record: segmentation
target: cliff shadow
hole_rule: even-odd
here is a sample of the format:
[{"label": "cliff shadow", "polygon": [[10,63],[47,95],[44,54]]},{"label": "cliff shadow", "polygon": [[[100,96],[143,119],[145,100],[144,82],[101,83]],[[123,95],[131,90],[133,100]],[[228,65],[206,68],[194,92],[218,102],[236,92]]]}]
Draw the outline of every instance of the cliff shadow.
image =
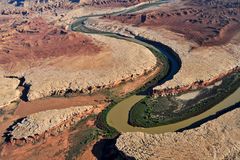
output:
[{"label": "cliff shadow", "polygon": [[3,133],[2,137],[4,138],[4,142],[7,143],[11,141],[12,135],[10,133],[14,130],[14,126],[17,124],[22,122],[24,118],[25,119],[27,117],[23,117],[23,118],[18,119],[13,122],[6,130],[7,131]]},{"label": "cliff shadow", "polygon": [[184,132],[182,131],[193,129],[199,127],[203,124],[208,122],[209,121],[213,120],[223,115],[224,114],[234,110],[238,108],[240,108],[240,102],[237,103],[227,108],[220,111],[213,115],[207,117],[192,124],[188,126],[178,130],[175,132]]},{"label": "cliff shadow", "polygon": [[[169,65],[169,69],[167,73],[164,77],[156,77],[153,83],[148,86],[147,86],[146,90],[142,91],[137,94],[142,95],[151,95],[153,92],[152,88],[158,85],[160,85],[166,82],[167,81],[172,80],[174,76],[180,69],[182,65],[181,59],[180,58],[178,54],[171,48],[166,45],[163,44],[159,42],[150,40],[140,36],[135,36],[135,40],[136,39],[151,45],[158,49],[168,60]],[[146,85],[148,85],[147,83]]]},{"label": "cliff shadow", "polygon": [[130,157],[125,155],[122,151],[118,150],[115,144],[116,144],[116,141],[119,136],[116,137],[112,139],[101,139],[100,141],[96,142],[94,146],[93,147],[92,152],[95,157],[99,160],[137,160],[133,157]]}]

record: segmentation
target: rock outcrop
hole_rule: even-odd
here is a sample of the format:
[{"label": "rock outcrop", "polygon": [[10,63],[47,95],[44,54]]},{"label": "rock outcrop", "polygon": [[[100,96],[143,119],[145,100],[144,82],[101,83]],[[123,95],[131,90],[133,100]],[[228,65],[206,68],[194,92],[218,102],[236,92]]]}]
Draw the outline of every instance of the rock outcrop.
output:
[{"label": "rock outcrop", "polygon": [[157,64],[157,58],[146,48],[133,42],[96,35],[88,36],[84,34],[71,32],[47,23],[43,18],[35,18],[33,19],[23,19],[18,21],[9,19],[4,20],[0,25],[6,27],[13,26],[12,29],[0,33],[2,43],[0,45],[0,59],[0,69],[6,72],[7,75],[13,75],[19,77],[25,76],[25,84],[29,86],[27,95],[29,100],[55,95],[64,95],[69,92],[86,93],[90,93],[103,88],[109,88],[128,80],[134,79],[154,69]]},{"label": "rock outcrop", "polygon": [[[57,62],[54,60],[55,65],[44,68],[42,67],[30,69],[30,70],[25,72],[26,82],[32,85],[28,95],[30,100],[52,95],[63,95],[67,91],[77,92],[82,93],[90,93],[103,88],[109,88],[128,80],[133,79],[150,71],[154,69],[157,63],[157,59],[148,49],[137,44],[120,40],[99,36],[92,36],[97,40],[105,44],[110,48],[102,50],[100,54],[93,57],[94,56],[79,57],[77,60],[77,57],[71,58],[66,57],[63,59],[59,58]],[[41,79],[37,78],[41,75]],[[60,66],[65,66],[64,68]],[[61,70],[58,68],[61,67]]]},{"label": "rock outcrop", "polygon": [[9,131],[5,134],[6,136],[6,140],[11,142],[12,143],[21,143],[25,142],[38,140],[41,138],[45,138],[50,135],[56,135],[60,132],[61,132],[65,129],[70,127],[70,126],[88,115],[93,111],[94,107],[95,106],[77,106],[75,107],[69,107],[71,108],[56,110],[58,109],[44,111],[32,114],[19,120],[12,125],[9,129],[11,131]]},{"label": "rock outcrop", "polygon": [[239,108],[211,121],[204,124],[198,128],[184,131],[185,132],[179,132],[160,134],[147,134],[139,132],[123,133],[117,140],[116,147],[121,151],[130,157],[135,157],[136,159],[147,160],[172,159],[176,159],[180,160],[191,159],[199,160],[202,159],[211,160],[216,159],[220,160],[227,159],[236,160],[240,158],[240,120],[239,116],[240,112]]},{"label": "rock outcrop", "polygon": [[90,4],[96,7],[126,7],[130,6],[135,5],[142,2],[146,1],[148,0],[90,0],[90,3],[88,2]]},{"label": "rock outcrop", "polygon": [[80,0],[29,0],[8,0],[2,0],[0,3],[0,15],[25,15],[37,13],[42,14],[42,13],[51,12],[56,15],[60,14],[65,13],[68,11],[75,9],[90,7],[93,9],[97,9],[101,8],[102,9],[107,8],[111,9],[112,8],[118,8],[127,7],[139,4],[140,3],[148,1],[146,0]]},{"label": "rock outcrop", "polygon": [[208,86],[213,84],[218,81],[228,76],[233,73],[237,73],[240,72],[240,67],[238,66],[234,68],[225,73],[223,73],[211,79],[205,81],[201,80],[196,81],[189,85],[183,86],[177,86],[174,88],[168,88],[160,89],[160,90],[157,88],[153,89],[153,94],[155,97],[162,96],[172,95],[176,95],[180,93],[189,91],[190,90],[200,89]]},{"label": "rock outcrop", "polygon": [[129,24],[133,24],[139,27],[146,26],[167,28],[167,29],[177,33],[183,34],[187,40],[193,41],[202,46],[219,45],[227,43],[239,30],[240,26],[240,20],[239,22],[240,15],[239,8],[240,2],[237,0],[228,1],[220,0],[213,0],[209,3],[205,1],[199,1],[189,0],[187,1],[177,1],[174,3],[165,4],[166,7],[163,5],[158,9],[149,10],[144,12],[140,11],[141,12],[109,16],[105,15],[105,18],[113,20],[117,20]]},{"label": "rock outcrop", "polygon": [[17,14],[26,15],[30,13],[34,13],[35,12],[37,13],[50,12],[48,11],[57,13],[56,9],[57,10],[61,9],[68,10],[73,9],[73,8],[78,6],[80,4],[78,3],[72,3],[72,1],[70,0],[50,0],[44,1],[35,0],[37,1],[31,0],[20,1],[18,0],[10,0],[12,1],[3,0],[1,3],[0,10],[0,14],[5,15],[13,15]]},{"label": "rock outcrop", "polygon": [[0,108],[11,103],[13,101],[19,99],[19,98],[21,94],[21,93],[17,88],[20,82],[18,79],[12,78],[8,78],[4,76],[4,72],[1,72],[0,70],[0,90],[1,88],[0,93]]}]

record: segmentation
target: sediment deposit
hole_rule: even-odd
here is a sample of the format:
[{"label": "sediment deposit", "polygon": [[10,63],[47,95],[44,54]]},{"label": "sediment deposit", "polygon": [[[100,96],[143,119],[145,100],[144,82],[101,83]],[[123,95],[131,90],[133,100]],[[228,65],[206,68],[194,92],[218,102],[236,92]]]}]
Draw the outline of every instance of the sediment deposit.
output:
[{"label": "sediment deposit", "polygon": [[204,159],[208,160],[217,159],[240,159],[240,121],[239,117],[240,109],[236,109],[236,110],[229,112],[218,118],[204,124],[198,128],[194,129],[187,130],[182,132],[177,132],[161,134],[148,134],[137,132],[123,133],[117,140],[116,146],[117,146],[119,150],[126,154],[127,156],[134,157],[137,159],[146,160],[169,159],[177,159],[181,160],[188,159],[193,159],[197,160]]}]

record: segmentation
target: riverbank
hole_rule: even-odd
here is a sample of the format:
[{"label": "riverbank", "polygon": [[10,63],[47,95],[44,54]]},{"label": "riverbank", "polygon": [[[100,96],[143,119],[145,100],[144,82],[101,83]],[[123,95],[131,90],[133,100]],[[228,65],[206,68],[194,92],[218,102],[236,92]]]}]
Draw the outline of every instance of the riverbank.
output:
[{"label": "riverbank", "polygon": [[[164,125],[156,127],[146,128],[138,127],[134,127],[128,124],[128,118],[129,112],[132,106],[130,105],[133,105],[143,98],[145,97],[140,96],[132,96],[116,105],[112,110],[108,113],[107,120],[108,123],[111,127],[116,128],[117,131],[121,133],[132,132],[141,132],[153,134],[157,134],[169,132],[173,132],[183,128],[185,128],[198,121],[215,114],[216,113],[233,105],[239,101],[240,92],[240,88],[239,88],[229,96],[219,103],[214,106],[210,109],[198,115],[179,122],[167,125]],[[122,115],[120,116],[122,117],[118,116],[118,115]]]},{"label": "riverbank", "polygon": [[[226,159],[233,160],[239,158],[240,144],[239,146],[240,136],[240,127],[239,123],[240,105],[239,103],[233,110],[213,119],[203,124],[199,127],[181,132],[170,132],[162,134],[149,134],[141,132],[133,132],[123,133],[118,138],[116,143],[117,149],[125,155],[129,157],[133,157],[136,159],[146,160],[153,159],[173,159],[184,160],[188,159],[203,160],[201,159],[211,160],[215,159],[219,160]],[[235,98],[240,98],[238,93]]]},{"label": "riverbank", "polygon": [[[147,15],[148,11],[145,16],[142,12],[140,15],[133,13],[110,16],[106,16],[103,18],[91,18],[86,22],[85,22],[88,27],[93,29],[97,29],[102,31],[106,31],[127,36],[136,37],[143,37],[146,39],[157,42],[161,42],[170,47],[177,53],[180,58],[182,62],[181,68],[179,72],[174,76],[174,78],[158,86],[154,87],[154,91],[156,96],[166,95],[171,94],[176,94],[178,89],[182,87],[184,89],[185,86],[188,87],[202,81],[207,82],[216,78],[220,75],[225,74],[239,66],[239,40],[240,32],[237,33],[223,45],[200,45],[185,36],[185,31],[184,33],[180,32],[180,33],[174,31],[168,28],[163,25],[158,26],[154,25],[156,21],[153,22],[153,24],[144,24],[144,19],[141,23],[141,17],[145,17],[151,19],[155,18]],[[160,6],[156,12],[162,12],[159,10],[166,10],[162,17],[167,13],[176,12],[175,7],[180,8],[179,10],[180,14],[182,12],[181,7],[184,7],[184,4],[178,3],[173,4],[169,4],[170,9],[166,8]],[[178,17],[177,15],[173,14],[170,16]],[[198,19],[198,14],[193,17]],[[182,15],[178,18],[185,18]],[[132,17],[135,21],[131,22]],[[203,12],[206,14],[211,14],[211,12],[207,13]],[[217,20],[221,16],[215,18]],[[217,37],[215,40],[218,41]]]},{"label": "riverbank", "polygon": [[[182,95],[153,97],[147,97],[135,104],[134,104],[129,113],[129,118],[128,123],[134,126],[147,128],[152,127],[174,123],[181,121],[200,114],[208,110],[230,95],[236,90],[240,87],[240,72],[235,73],[233,72],[219,81],[218,81],[207,87],[199,89],[195,89],[193,90],[189,89],[187,93],[183,93]],[[192,93],[190,92],[198,92],[194,96],[189,98],[181,99],[182,96]],[[236,99],[235,103],[239,102]]]},{"label": "riverbank", "polygon": [[[110,32],[103,29],[101,29],[96,26],[93,27],[93,24],[96,25],[93,23],[89,23],[88,18],[89,17],[82,17],[77,21],[70,27],[75,31],[79,31],[87,33],[100,34],[117,38],[119,38],[132,41],[137,42],[141,44],[147,46],[143,43],[147,43],[149,47],[149,45],[154,45],[155,47],[154,48],[158,47],[158,45],[162,45],[161,44],[155,41],[151,41],[147,39],[139,37],[138,36],[136,40],[132,38],[125,37],[124,34],[122,34],[118,32],[116,32],[116,34]],[[167,76],[162,77],[158,79],[157,84],[162,84],[167,81],[172,79],[174,74],[176,74],[178,70],[179,69],[175,69],[181,67],[177,67],[173,64],[179,64],[179,57],[176,58],[177,53],[170,56],[176,56],[172,59],[176,60],[172,64],[171,57],[169,60],[169,55],[167,55],[169,61],[170,59],[170,64],[173,66],[170,66],[170,71],[169,71]],[[108,119],[108,114],[117,106],[119,101],[117,100],[103,113],[100,119],[101,119],[102,123],[103,124],[108,122],[107,117]],[[191,116],[187,115],[188,119],[189,117],[194,116],[203,112],[207,110],[208,107],[203,107],[205,108],[204,110],[202,107],[198,107],[202,110],[200,112],[199,109],[195,110],[194,113],[192,112]],[[157,85],[155,84],[157,83],[148,86],[151,86],[147,88],[143,87],[141,90],[143,94],[147,89],[150,89]],[[100,15],[93,15],[89,16],[91,20],[96,18],[97,17],[102,16]],[[217,101],[213,101],[212,100],[211,105],[213,105],[217,103]],[[135,103],[137,99],[138,100],[142,99],[142,97],[139,97],[135,99]],[[141,111],[143,112],[146,110],[142,108],[141,107]],[[185,118],[181,118],[177,121],[181,121]],[[106,128],[112,128],[105,124]],[[142,126],[146,127],[147,126],[142,124]],[[211,86],[212,83],[207,84]],[[171,122],[170,123],[174,122],[178,120],[176,120]],[[151,99],[149,98],[144,98],[147,99]],[[225,77],[224,75],[222,78]],[[164,78],[161,80],[159,79]],[[139,118],[142,119],[143,117]],[[127,36],[129,36],[128,33]],[[169,51],[169,50],[170,49],[166,50]],[[137,120],[134,118],[133,118],[133,119]],[[233,91],[229,92],[230,93]],[[134,97],[133,100],[134,102]]]}]

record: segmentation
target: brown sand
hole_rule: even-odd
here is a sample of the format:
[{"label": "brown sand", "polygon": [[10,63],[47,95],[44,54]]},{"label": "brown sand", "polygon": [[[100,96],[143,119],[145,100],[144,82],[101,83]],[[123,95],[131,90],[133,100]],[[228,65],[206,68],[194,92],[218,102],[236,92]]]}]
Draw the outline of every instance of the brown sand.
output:
[{"label": "brown sand", "polygon": [[92,105],[97,105],[101,103],[104,103],[104,101],[106,98],[105,96],[98,94],[94,94],[96,95],[88,96],[89,95],[83,96],[79,96],[66,98],[62,97],[55,97],[57,98],[52,97],[40,99],[28,102],[21,101],[19,105],[14,114],[20,116],[20,117],[24,117],[24,116],[42,111],[53,109],[60,109],[67,108],[71,106],[75,106]]}]

